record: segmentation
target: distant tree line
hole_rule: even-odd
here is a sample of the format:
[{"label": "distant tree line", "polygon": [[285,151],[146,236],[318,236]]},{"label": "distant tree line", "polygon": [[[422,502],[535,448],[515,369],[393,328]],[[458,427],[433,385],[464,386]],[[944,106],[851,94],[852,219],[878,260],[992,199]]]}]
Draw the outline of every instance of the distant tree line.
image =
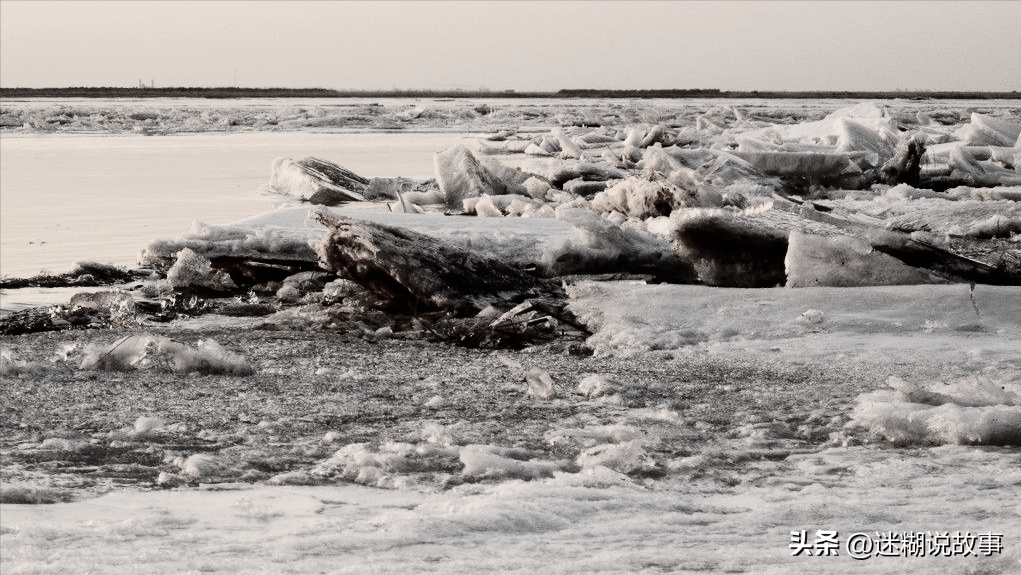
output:
[{"label": "distant tree line", "polygon": [[717,89],[632,89],[618,90],[596,89],[562,89],[555,93],[555,97],[570,98],[698,98],[710,98],[721,97],[721,90]]},{"label": "distant tree line", "polygon": [[616,98],[649,99],[716,98],[729,98],[733,99],[752,98],[783,99],[1013,99],[1021,98],[1021,92],[935,91],[726,91],[718,89],[640,89],[618,90],[596,89],[562,89],[551,96],[566,98]]},{"label": "distant tree line", "polygon": [[0,98],[76,97],[81,98],[200,98],[219,99],[252,98],[405,98],[413,97],[438,98],[494,97],[509,98],[554,97],[554,93],[504,91],[424,90],[354,90],[344,91],[321,88],[245,88],[223,87],[200,88],[196,87],[166,87],[156,88],[144,87],[79,87],[57,88],[0,88]]},{"label": "distant tree line", "polygon": [[725,91],[717,89],[564,89],[554,92],[532,92],[476,90],[418,90],[410,89],[347,91],[319,88],[310,88],[164,87],[158,88],[141,86],[132,87],[0,88],[0,98],[32,98],[55,97],[80,98],[202,98],[219,99],[252,98],[584,98],[661,99],[701,98],[832,99],[1021,99],[1021,92],[939,91]]}]

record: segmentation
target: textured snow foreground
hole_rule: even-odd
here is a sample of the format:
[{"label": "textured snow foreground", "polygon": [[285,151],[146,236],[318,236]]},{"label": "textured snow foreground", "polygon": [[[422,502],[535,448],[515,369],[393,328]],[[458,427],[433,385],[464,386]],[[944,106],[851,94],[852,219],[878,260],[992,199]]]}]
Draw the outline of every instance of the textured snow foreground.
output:
[{"label": "textured snow foreground", "polygon": [[[183,342],[218,341],[210,356],[237,362],[229,350],[242,350],[253,375],[179,373],[153,350],[130,370],[100,380],[89,366],[92,350],[116,343],[120,335],[30,334],[9,341],[4,371],[17,385],[5,403],[4,502],[0,519],[4,573],[163,573],[560,572],[567,573],[676,572],[845,573],[851,568],[881,573],[1015,573],[1021,563],[1021,455],[1016,448],[1021,430],[1021,314],[1013,288],[963,285],[866,288],[740,289],[586,281],[572,288],[572,309],[593,328],[593,356],[555,355],[541,350],[485,351],[382,338],[375,343],[323,333],[250,331],[251,320],[216,317],[174,327],[151,325],[146,333]],[[837,531],[835,557],[830,554],[821,531]],[[868,534],[872,547],[846,547],[860,533]],[[890,537],[913,537],[910,548]]]}]

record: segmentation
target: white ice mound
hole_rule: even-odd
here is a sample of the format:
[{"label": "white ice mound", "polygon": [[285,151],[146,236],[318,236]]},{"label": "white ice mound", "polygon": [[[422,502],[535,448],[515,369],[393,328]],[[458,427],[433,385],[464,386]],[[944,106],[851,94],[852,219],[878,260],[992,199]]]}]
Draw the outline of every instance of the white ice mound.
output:
[{"label": "white ice mound", "polygon": [[1015,123],[1008,120],[973,112],[969,123],[961,127],[956,135],[967,145],[976,146],[1014,146],[1021,136],[1021,125]]},{"label": "white ice mound", "polygon": [[895,127],[886,109],[869,102],[862,102],[855,106],[836,110],[821,120],[785,125],[775,125],[744,132],[737,135],[742,138],[785,143],[797,143],[840,147],[843,152],[854,150],[859,151],[886,149]]},{"label": "white ice mound", "polygon": [[346,445],[337,451],[329,458],[320,462],[310,470],[310,477],[312,482],[330,478],[338,478],[366,485],[383,488],[404,488],[413,484],[412,480],[406,477],[402,479],[401,475],[411,473],[434,473],[451,469],[457,465],[458,448],[435,445],[398,442],[386,442],[378,446],[373,446],[367,443],[355,443]]},{"label": "white ice mound", "polygon": [[176,261],[167,272],[167,281],[176,289],[198,287],[220,291],[227,291],[237,287],[228,275],[222,272],[212,270],[211,261],[198,254],[190,248],[184,248],[178,252]]},{"label": "white ice mound", "polygon": [[466,476],[477,478],[504,478],[533,479],[552,477],[554,473],[570,467],[570,463],[566,461],[553,461],[530,459],[524,459],[529,454],[510,448],[503,448],[490,445],[469,445],[461,448],[459,457],[464,466],[462,473]]},{"label": "white ice mound", "polygon": [[666,181],[651,181],[645,178],[629,176],[594,196],[591,202],[592,208],[599,212],[608,214],[616,212],[644,220],[651,217],[668,216],[676,209],[688,207],[720,207],[722,200],[719,193],[710,187],[700,188],[693,182],[688,184],[692,192]]},{"label": "white ice mound", "polygon": [[506,185],[495,176],[462,144],[434,154],[434,166],[437,183],[446,200],[447,208],[460,213],[465,199],[487,195],[502,195],[506,193]]},{"label": "white ice mound", "polygon": [[275,158],[272,166],[271,179],[266,188],[268,192],[300,198],[317,204],[334,205],[347,201],[365,201],[363,194],[369,181],[332,162],[312,157],[297,161],[284,157]]},{"label": "white ice mound", "polygon": [[953,384],[938,384],[925,387],[909,383],[892,376],[887,383],[893,390],[882,390],[864,394],[859,397],[850,425],[863,428],[899,445],[940,445],[944,444],[1007,445],[1021,445],[1021,384],[995,381],[982,378],[972,378]]},{"label": "white ice mound", "polygon": [[91,343],[86,346],[80,368],[86,370],[115,371],[129,371],[135,369],[143,360],[147,354],[149,344],[153,341],[151,336],[144,334],[137,334],[122,337],[111,344]]},{"label": "white ice mound", "polygon": [[617,444],[608,444],[598,445],[587,449],[578,456],[577,463],[584,469],[591,469],[601,467],[605,467],[623,474],[638,474],[654,472],[656,468],[656,462],[647,452],[642,441],[637,439]]},{"label": "white ice mound", "polygon": [[196,372],[206,374],[250,375],[254,373],[254,369],[245,357],[230,351],[212,339],[200,340],[194,348],[187,345],[164,338],[160,338],[157,342],[157,350],[167,356],[172,370],[177,373],[189,373]]},{"label": "white ice mound", "polygon": [[214,455],[206,454],[194,454],[179,462],[181,468],[182,474],[188,476],[196,478],[203,478],[214,477],[223,471],[225,464],[221,459]]},{"label": "white ice mound", "polygon": [[230,351],[212,339],[200,340],[194,347],[162,337],[145,334],[136,334],[123,337],[110,344],[94,343],[86,346],[80,368],[84,370],[113,371],[129,371],[148,366],[153,363],[146,358],[154,345],[156,354],[165,361],[172,372],[183,374],[195,372],[206,374],[250,375],[254,373],[254,369],[245,357]]},{"label": "white ice mound", "polygon": [[551,445],[572,444],[582,448],[576,460],[577,465],[584,470],[607,468],[622,474],[628,475],[653,473],[657,471],[657,463],[645,448],[659,441],[657,437],[649,436],[645,430],[630,425],[616,424],[578,428],[555,429],[546,433],[545,438]]}]

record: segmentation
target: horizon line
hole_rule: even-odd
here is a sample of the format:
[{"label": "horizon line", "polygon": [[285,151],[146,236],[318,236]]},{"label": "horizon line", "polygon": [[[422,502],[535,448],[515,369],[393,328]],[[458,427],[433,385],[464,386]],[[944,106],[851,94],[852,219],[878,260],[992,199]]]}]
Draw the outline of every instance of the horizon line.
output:
[{"label": "horizon line", "polygon": [[476,89],[396,89],[339,89],[317,87],[297,88],[274,87],[266,88],[226,86],[214,87],[194,87],[178,86],[156,87],[142,85],[131,87],[97,86],[78,86],[35,88],[21,87],[0,87],[0,97],[44,97],[79,96],[132,97],[174,94],[213,98],[227,98],[239,96],[260,97],[300,96],[333,97],[399,97],[418,96],[441,97],[583,97],[606,98],[619,97],[644,98],[779,97],[804,98],[839,97],[926,98],[1020,98],[1021,91],[907,89],[887,90],[726,90],[715,88],[567,88],[552,91],[536,90],[531,91]]}]

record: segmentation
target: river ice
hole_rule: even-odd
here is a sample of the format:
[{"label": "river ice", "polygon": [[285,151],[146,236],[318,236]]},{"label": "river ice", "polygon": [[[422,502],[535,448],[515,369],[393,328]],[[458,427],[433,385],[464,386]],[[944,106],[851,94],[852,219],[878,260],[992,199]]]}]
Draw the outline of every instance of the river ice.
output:
[{"label": "river ice", "polygon": [[178,235],[196,219],[212,224],[223,224],[272,209],[276,198],[258,193],[269,179],[272,162],[277,156],[344,158],[349,167],[368,177],[389,177],[399,174],[411,178],[431,178],[433,153],[461,140],[462,134],[330,134],[249,132],[226,134],[197,133],[161,138],[135,135],[53,134],[30,136],[3,134],[0,138],[0,161],[7,167],[0,173],[2,246],[1,274],[22,278],[47,270],[58,273],[68,270],[76,261],[90,260],[119,265],[135,265],[138,251],[151,239]]},{"label": "river ice", "polygon": [[[643,485],[603,468],[539,480],[468,486],[437,494],[381,490],[358,486],[247,488],[144,493],[120,492],[82,503],[47,506],[4,506],[5,573],[193,573],[696,573],[846,573],[853,570],[871,573],[1014,573],[1017,568],[1017,484],[1020,480],[1017,455],[953,446],[892,456],[880,448],[830,449],[763,468],[755,484],[720,489],[681,479]],[[830,556],[794,555],[792,534],[805,530],[810,550],[820,530],[836,531],[840,547]],[[902,534],[919,535],[923,557],[900,556],[900,542],[878,549],[882,541],[903,541]],[[853,558],[843,546],[857,533],[866,533],[875,546]]]},{"label": "river ice", "polygon": [[[193,455],[168,466],[199,480],[192,487],[157,490],[125,486],[82,501],[44,505],[3,504],[0,516],[4,573],[267,573],[460,572],[651,573],[726,572],[783,573],[1015,573],[1021,563],[1021,451],[983,443],[1016,443],[1021,414],[1021,319],[1013,288],[939,286],[722,290],[697,286],[653,286],[603,282],[578,285],[572,306],[597,331],[590,341],[598,356],[661,365],[665,376],[684,380],[687,365],[729,365],[735,360],[808,374],[797,386],[766,380],[753,387],[740,377],[707,386],[702,401],[724,405],[725,426],[700,419],[698,404],[638,404],[634,400],[649,383],[634,372],[611,374],[582,362],[576,375],[553,372],[558,392],[550,398],[502,383],[510,401],[567,408],[575,415],[514,432],[529,442],[579,445],[579,455],[567,460],[475,441],[469,420],[401,419],[409,432],[398,442],[348,444],[335,432],[293,446],[321,459],[255,484],[211,482],[225,462],[266,457],[266,441],[292,418],[282,412],[252,428],[251,439],[223,454]],[[179,423],[156,407],[124,414],[127,429],[92,439],[144,446],[151,432],[179,435]],[[268,382],[341,373],[346,367],[323,361],[270,369],[253,348],[244,352]],[[471,364],[436,366],[436,372],[511,373],[514,362],[534,363],[527,353],[510,356],[475,355]],[[17,473],[3,485],[7,495],[44,500],[66,490]],[[90,441],[62,439],[56,429],[42,443],[18,442],[22,452],[86,449]],[[441,385],[418,395],[430,409],[458,399]],[[452,468],[476,479],[444,488]],[[778,392],[788,398],[765,413],[756,407]],[[834,399],[861,389],[844,409]],[[813,372],[847,373],[813,382]],[[797,431],[785,424],[794,413],[802,423]]]},{"label": "river ice", "polygon": [[[293,446],[322,458],[256,484],[215,482],[224,462],[260,458],[290,417],[282,413],[251,427],[250,439],[222,454],[192,455],[168,466],[199,483],[174,489],[115,488],[103,496],[47,505],[2,504],[1,531],[4,573],[348,573],[378,572],[563,573],[753,572],[758,573],[1015,573],[1021,561],[1021,455],[1015,447],[983,446],[1001,430],[1016,434],[1021,413],[1021,363],[1016,351],[1021,320],[1006,288],[977,288],[973,300],[966,286],[751,290],[599,283],[579,286],[578,312],[601,315],[592,344],[600,354],[660,365],[667,377],[683,380],[688,364],[729,365],[734,359],[809,375],[802,383],[727,381],[706,386],[704,402],[728,405],[717,422],[700,420],[698,404],[639,405],[634,399],[648,383],[629,373],[554,373],[558,396],[529,395],[526,385],[502,391],[517,405],[557,405],[575,415],[515,431],[528,442],[580,445],[578,457],[567,460],[475,441],[471,422],[420,417],[400,424],[411,431],[395,442],[346,444],[337,432]],[[178,422],[155,409],[125,413],[126,431],[110,432],[123,445],[144,445],[153,432],[182,437]],[[534,363],[528,354],[498,357],[480,353],[468,364],[434,368],[436,372],[509,373],[515,362]],[[65,490],[23,475],[3,485],[9,497],[46,499]],[[18,444],[23,453],[84,449],[90,441],[54,438]],[[300,362],[277,371],[262,368],[259,381],[282,381],[314,373]],[[418,396],[431,407],[461,400],[441,385]],[[863,390],[842,413],[832,408],[844,387]],[[346,368],[324,359],[313,368],[328,379]],[[764,413],[756,408],[780,392],[789,399]],[[474,481],[449,483],[450,471],[461,467]],[[963,413],[961,417],[915,417],[926,410]],[[828,370],[847,376],[815,381],[811,374]],[[821,429],[824,436],[809,442],[793,438]],[[803,422],[797,431],[785,424],[793,413]],[[266,359],[248,350],[254,366],[266,366]],[[230,437],[201,432],[208,442]]]},{"label": "river ice", "polygon": [[[268,347],[236,350],[250,362],[252,388],[224,399],[267,414],[224,427],[187,428],[187,405],[144,404],[114,410],[120,420],[91,435],[69,434],[60,424],[32,433],[12,430],[3,448],[19,458],[4,472],[4,501],[62,501],[50,504],[0,503],[0,566],[7,573],[1016,573],[1021,571],[1021,301],[1017,287],[951,284],[867,288],[716,289],[702,286],[583,281],[570,287],[570,308],[593,332],[586,343],[595,352],[559,370],[536,368],[541,351],[459,356],[460,364],[386,355],[372,360],[429,366],[430,373],[391,391],[386,408],[402,413],[377,439],[351,442],[337,430],[281,445],[282,429],[303,424],[274,406],[278,398],[259,394],[260,385],[288,394],[288,382],[369,386],[376,374],[326,357],[276,357]],[[168,220],[169,229],[151,235],[229,237],[229,225],[288,224],[296,243],[307,242],[303,209],[260,214],[267,199],[250,197],[267,180],[271,158],[290,154],[274,147],[281,139],[333,142],[320,134],[215,134],[172,136],[173,155],[204,141],[203,154],[229,140],[255,143],[249,166],[217,176],[211,160],[200,159],[193,190],[207,193],[220,178],[252,212],[240,214],[235,202],[192,217],[210,226]],[[572,237],[563,220],[466,219],[400,215],[426,231],[511,253],[525,246],[562,245]],[[5,339],[2,374],[20,400],[47,378],[63,378],[89,390],[83,351],[57,339]],[[162,475],[124,486],[26,468],[56,452],[72,463],[95,447],[150,453]],[[20,135],[2,140],[5,163],[20,148],[25,161],[36,162],[45,137],[54,147],[85,145],[84,137],[101,152],[127,144],[132,155],[149,153],[152,137]],[[490,402],[497,426],[506,413],[548,410],[563,417],[531,419],[520,427],[500,430],[521,445],[488,440],[469,416],[458,417],[458,404]],[[180,341],[218,324],[236,337],[252,326],[252,320],[211,318],[172,328]],[[208,381],[141,363],[137,373],[192,390]],[[113,403],[132,375],[98,376]],[[101,175],[120,163],[99,153],[82,162]],[[13,233],[4,219],[4,274],[10,245],[24,244],[29,232]],[[699,386],[698,365],[735,376]],[[274,471],[242,478],[240,467],[269,462]],[[130,235],[131,257],[152,238]],[[397,215],[363,210],[364,218],[392,221]],[[379,406],[338,404],[337,413]],[[322,151],[358,173],[353,161]],[[112,345],[118,340],[98,335],[94,344]],[[118,192],[128,194],[142,168]],[[186,450],[205,441],[219,448]],[[397,170],[364,175],[415,175]]]}]

